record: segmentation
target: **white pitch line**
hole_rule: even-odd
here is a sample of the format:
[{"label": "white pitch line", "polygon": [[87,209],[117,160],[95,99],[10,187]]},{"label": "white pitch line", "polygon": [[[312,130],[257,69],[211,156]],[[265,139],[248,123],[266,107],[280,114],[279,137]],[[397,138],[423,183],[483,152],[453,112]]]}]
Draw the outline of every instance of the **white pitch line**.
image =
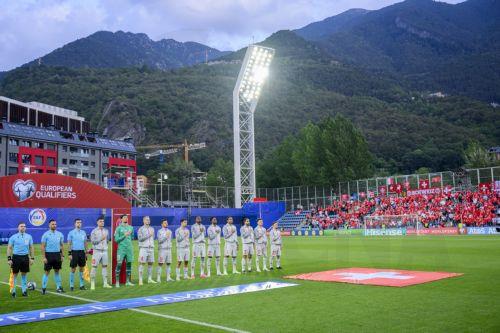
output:
[{"label": "white pitch line", "polygon": [[[215,328],[224,331],[238,333],[249,333],[251,332],[231,328],[223,326],[208,323],[189,319],[179,317],[165,314],[162,314],[145,310],[134,308],[130,308],[126,310],[128,310],[141,313],[164,318],[183,322],[206,327]],[[101,301],[94,300],[76,296],[69,295],[64,293],[60,293],[49,291],[45,292],[54,295],[61,296],[78,300],[91,303],[101,303]],[[2,281],[0,281],[1,284],[9,285],[9,283]],[[36,289],[37,291],[41,292],[40,290]]]}]

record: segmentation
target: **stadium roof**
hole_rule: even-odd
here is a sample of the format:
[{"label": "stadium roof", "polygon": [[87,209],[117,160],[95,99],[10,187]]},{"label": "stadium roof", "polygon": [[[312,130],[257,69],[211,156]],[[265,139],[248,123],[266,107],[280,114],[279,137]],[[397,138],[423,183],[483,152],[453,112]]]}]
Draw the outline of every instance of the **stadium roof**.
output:
[{"label": "stadium roof", "polygon": [[110,150],[123,151],[134,153],[136,152],[134,145],[130,142],[123,141],[104,138],[93,135],[72,133],[44,128],[29,126],[7,122],[0,122],[0,135],[4,135],[8,136],[17,137],[21,139],[29,139],[49,141],[71,145],[85,146],[91,148],[98,148]]}]

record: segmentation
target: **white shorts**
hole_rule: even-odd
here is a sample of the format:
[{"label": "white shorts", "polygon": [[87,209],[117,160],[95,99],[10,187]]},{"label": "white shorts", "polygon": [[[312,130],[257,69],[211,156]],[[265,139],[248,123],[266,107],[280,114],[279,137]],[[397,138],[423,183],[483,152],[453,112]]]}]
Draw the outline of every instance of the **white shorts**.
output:
[{"label": "white shorts", "polygon": [[92,261],[92,265],[93,267],[97,267],[100,264],[104,266],[107,266],[108,264],[108,251],[106,250],[93,250]]},{"label": "white shorts", "polygon": [[271,244],[271,255],[274,256],[281,256],[281,245],[277,245]]},{"label": "white shorts", "polygon": [[258,256],[262,256],[267,257],[267,243],[258,243],[254,246],[256,247],[256,252]]},{"label": "white shorts", "polygon": [[193,246],[193,258],[202,257],[202,258],[206,257],[206,248],[205,243],[194,243]]},{"label": "white shorts", "polygon": [[161,264],[165,263],[170,264],[172,263],[172,253],[171,249],[159,249],[158,254],[158,263]]},{"label": "white shorts", "polygon": [[218,245],[208,245],[208,257],[214,257],[212,256],[219,257],[220,257],[221,253],[220,246],[220,244],[216,244]]},{"label": "white shorts", "polygon": [[177,261],[180,262],[185,262],[189,261],[190,257],[190,251],[189,247],[185,247],[187,248],[177,248]]},{"label": "white shorts", "polygon": [[225,243],[224,250],[224,255],[226,256],[237,257],[237,251],[238,253],[237,247],[237,243]]},{"label": "white shorts", "polygon": [[154,249],[152,248],[139,248],[139,263],[154,263]]},{"label": "white shorts", "polygon": [[244,243],[243,246],[243,255],[247,255],[251,256],[254,255],[254,244],[252,243]]}]

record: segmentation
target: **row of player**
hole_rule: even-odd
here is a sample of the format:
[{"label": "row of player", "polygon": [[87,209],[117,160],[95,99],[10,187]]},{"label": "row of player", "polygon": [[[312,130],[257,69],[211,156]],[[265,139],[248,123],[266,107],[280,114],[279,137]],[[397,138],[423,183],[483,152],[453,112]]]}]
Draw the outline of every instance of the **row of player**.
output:
[{"label": "row of player", "polygon": [[[187,219],[182,219],[180,227],[176,229],[175,234],[177,253],[176,280],[181,279],[181,267],[184,263],[183,279],[193,279],[195,275],[196,258],[200,258],[200,278],[211,277],[211,259],[215,258],[216,275],[227,275],[228,260],[232,259],[232,274],[240,274],[236,267],[239,244],[236,227],[232,217],[227,217],[226,223],[222,229],[217,224],[217,219],[213,216],[207,229],[201,222],[201,217],[197,216],[190,231],[187,227]],[[74,291],[76,271],[79,267],[79,289],[85,290],[84,275],[88,252],[92,253],[90,277],[91,290],[95,289],[96,269],[101,265],[104,288],[111,288],[107,278],[109,232],[104,226],[104,220],[101,216],[97,221],[97,227],[91,231],[90,240],[92,250],[88,251],[87,233],[82,229],[82,219],[75,219],[75,228],[69,232],[67,236],[69,265],[71,269],[69,278],[70,290]],[[137,236],[139,248],[139,285],[143,285],[143,271],[146,264],[148,269],[147,283],[160,283],[162,272],[165,264],[166,281],[174,281],[171,277],[172,249],[173,236],[168,227],[167,219],[161,220],[161,227],[156,234],[158,245],[158,263],[156,281],[152,277],[153,265],[155,261],[155,230],[150,226],[150,217],[144,216],[143,225],[138,229]],[[27,296],[27,274],[35,259],[33,239],[26,231],[26,223],[19,223],[18,232],[9,238],[7,253],[7,260],[12,272],[11,295],[16,298],[16,288],[17,274],[21,273],[21,287],[23,296]],[[261,218],[257,220],[257,227],[251,228],[249,218],[244,218],[240,233],[243,247],[241,265],[243,273],[252,271],[252,257],[256,254],[255,259],[256,271],[260,273],[260,261],[262,257],[262,269],[267,272],[268,235]],[[42,278],[42,293],[45,295],[50,271],[54,269],[54,277],[57,293],[64,293],[59,272],[64,259],[64,235],[57,230],[57,221],[49,220],[49,230],[43,234],[41,242],[41,251],[44,267],[44,274]],[[134,233],[133,228],[128,222],[128,215],[122,215],[114,234],[114,239],[118,245],[117,250],[117,264],[115,272],[116,283],[115,287],[120,287],[119,277],[124,261],[127,275],[126,285],[132,286],[131,273],[134,254],[132,242]],[[275,260],[277,269],[281,269],[281,235],[276,221],[269,233],[271,248],[271,256],[268,269],[272,269]],[[221,245],[221,234],[225,241],[224,246],[223,270],[220,269]],[[188,266],[191,257],[191,275],[188,277]],[[190,233],[192,238],[192,258],[190,243]]]}]

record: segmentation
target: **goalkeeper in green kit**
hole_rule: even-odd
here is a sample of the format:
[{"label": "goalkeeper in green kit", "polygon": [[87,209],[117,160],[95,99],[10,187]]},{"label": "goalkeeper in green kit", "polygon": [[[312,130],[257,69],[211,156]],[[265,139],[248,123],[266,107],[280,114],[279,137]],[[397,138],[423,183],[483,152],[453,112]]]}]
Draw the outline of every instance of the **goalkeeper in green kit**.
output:
[{"label": "goalkeeper in green kit", "polygon": [[131,275],[132,263],[134,259],[132,240],[133,238],[133,227],[128,224],[128,215],[121,215],[120,219],[121,223],[117,227],[114,234],[114,241],[118,244],[117,253],[117,264],[115,273],[116,281],[116,287],[118,288],[120,285],[119,281],[122,264],[125,259],[126,262],[126,271],[127,279],[126,286],[134,286],[131,282]]}]

